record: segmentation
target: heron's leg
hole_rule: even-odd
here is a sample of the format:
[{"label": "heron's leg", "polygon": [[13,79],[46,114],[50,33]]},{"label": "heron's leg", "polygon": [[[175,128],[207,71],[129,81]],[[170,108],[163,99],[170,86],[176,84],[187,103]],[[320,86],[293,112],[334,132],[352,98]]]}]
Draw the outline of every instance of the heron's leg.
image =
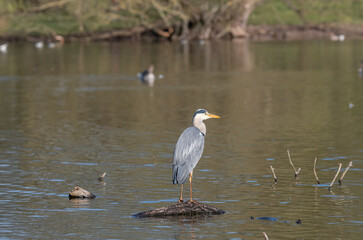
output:
[{"label": "heron's leg", "polygon": [[192,198],[192,180],[193,172],[192,170],[189,176],[190,188],[190,202],[194,202]]},{"label": "heron's leg", "polygon": [[180,196],[178,202],[178,203],[183,202],[182,194],[183,188],[183,184],[181,185]]}]

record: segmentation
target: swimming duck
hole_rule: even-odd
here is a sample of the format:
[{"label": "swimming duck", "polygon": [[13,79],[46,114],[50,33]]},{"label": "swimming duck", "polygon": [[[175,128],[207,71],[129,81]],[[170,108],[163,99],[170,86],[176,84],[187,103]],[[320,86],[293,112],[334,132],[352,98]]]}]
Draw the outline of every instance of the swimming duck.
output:
[{"label": "swimming duck", "polygon": [[153,65],[150,65],[148,70],[147,70],[142,71],[144,72],[138,73],[138,77],[139,77],[142,83],[147,84],[151,87],[154,85],[155,77],[153,73],[154,67]]},{"label": "swimming duck", "polygon": [[42,41],[38,41],[40,42],[36,42],[34,46],[38,49],[44,48],[43,47],[44,45]]},{"label": "swimming duck", "polygon": [[0,50],[1,52],[6,53],[7,51],[8,43],[5,43],[0,45]]}]

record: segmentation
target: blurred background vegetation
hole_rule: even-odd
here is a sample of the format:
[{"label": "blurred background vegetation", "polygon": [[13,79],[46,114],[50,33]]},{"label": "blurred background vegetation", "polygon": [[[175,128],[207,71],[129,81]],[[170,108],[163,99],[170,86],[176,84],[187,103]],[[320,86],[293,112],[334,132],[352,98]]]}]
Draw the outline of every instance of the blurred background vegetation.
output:
[{"label": "blurred background vegetation", "polygon": [[0,37],[5,38],[53,38],[58,35],[69,37],[85,37],[96,36],[100,39],[136,36],[146,33],[159,37],[171,39],[199,39],[222,38],[228,36],[236,37],[247,36],[247,25],[262,25],[266,26],[283,25],[291,25],[308,26],[326,24],[341,24],[359,27],[363,27],[363,0],[101,0],[0,0]]}]

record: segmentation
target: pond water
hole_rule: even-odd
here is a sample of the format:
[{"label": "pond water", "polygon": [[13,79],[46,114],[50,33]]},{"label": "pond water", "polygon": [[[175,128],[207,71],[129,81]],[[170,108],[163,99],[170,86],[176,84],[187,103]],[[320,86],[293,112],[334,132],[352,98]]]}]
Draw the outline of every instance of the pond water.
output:
[{"label": "pond water", "polygon": [[[0,238],[7,239],[263,239],[263,231],[272,239],[360,239],[363,227],[363,123],[363,79],[358,76],[359,61],[363,58],[363,41],[330,42],[326,41],[272,42],[222,41],[184,44],[174,43],[70,43],[55,47],[38,49],[29,43],[10,43],[7,53],[0,53]],[[173,148],[181,132],[190,125],[193,114],[199,108],[204,108],[222,117],[206,121],[207,131],[204,154],[194,171],[193,190],[195,200],[221,208],[227,212],[220,216],[139,219],[131,217],[135,213],[174,204],[178,199],[179,187],[172,184],[171,167]],[[141,84],[136,77],[137,72],[147,68],[150,63],[154,64],[157,78],[153,89]],[[95,200],[68,200],[68,192],[78,185],[97,195]],[[330,192],[328,188],[341,162],[343,171],[351,160],[353,164],[340,186],[335,182]],[[295,166],[302,169],[296,180],[287,156],[288,148]],[[321,184],[317,186],[313,171],[313,162],[316,155],[318,159],[316,168]],[[274,184],[270,164],[276,169],[278,183]],[[108,172],[103,182],[96,180],[103,172]],[[278,221],[262,220],[257,217],[272,217]],[[189,197],[187,184],[184,190],[185,200]]]}]

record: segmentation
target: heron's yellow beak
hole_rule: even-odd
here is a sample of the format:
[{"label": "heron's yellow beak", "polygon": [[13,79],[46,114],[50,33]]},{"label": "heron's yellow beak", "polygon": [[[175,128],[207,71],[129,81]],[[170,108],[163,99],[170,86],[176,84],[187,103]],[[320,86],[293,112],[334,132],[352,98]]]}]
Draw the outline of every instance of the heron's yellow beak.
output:
[{"label": "heron's yellow beak", "polygon": [[221,118],[217,115],[216,115],[208,113],[207,116],[211,118]]}]

